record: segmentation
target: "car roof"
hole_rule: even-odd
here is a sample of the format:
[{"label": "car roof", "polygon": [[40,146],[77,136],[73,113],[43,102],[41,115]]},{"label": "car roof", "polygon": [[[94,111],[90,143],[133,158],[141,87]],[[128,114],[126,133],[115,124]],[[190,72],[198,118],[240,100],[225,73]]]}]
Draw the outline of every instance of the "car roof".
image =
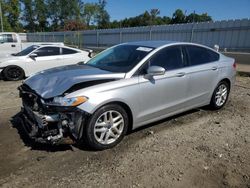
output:
[{"label": "car roof", "polygon": [[130,42],[124,43],[122,44],[127,44],[139,46],[142,46],[154,48],[158,48],[169,45],[175,45],[173,44],[180,45],[192,45],[201,47],[209,49],[217,53],[219,53],[216,50],[210,47],[200,44],[188,42],[169,41],[159,40],[157,41],[144,41]]},{"label": "car roof", "polygon": [[158,41],[145,41],[129,42],[123,44],[127,44],[141,46],[145,46],[149,47],[156,48],[167,45],[168,44],[170,44],[179,43],[174,41],[168,41],[160,40]]},{"label": "car roof", "polygon": [[58,44],[35,44],[33,45],[40,47],[38,48],[43,47],[54,47],[65,48],[74,50],[79,51],[83,51],[81,50],[80,49],[67,46]]},{"label": "car roof", "polygon": [[46,43],[40,42],[42,43],[37,42],[40,44],[34,44],[34,45],[46,47],[64,47],[64,45],[62,44],[58,44],[48,43],[50,42]]}]

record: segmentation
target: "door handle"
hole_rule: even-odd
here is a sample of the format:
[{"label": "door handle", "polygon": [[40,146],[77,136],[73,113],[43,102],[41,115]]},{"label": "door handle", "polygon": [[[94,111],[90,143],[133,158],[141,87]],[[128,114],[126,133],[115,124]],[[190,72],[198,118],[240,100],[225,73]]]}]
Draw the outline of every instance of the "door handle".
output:
[{"label": "door handle", "polygon": [[183,72],[178,73],[176,75],[177,77],[181,77],[185,76],[185,73]]},{"label": "door handle", "polygon": [[12,44],[11,47],[16,47],[16,45]]},{"label": "door handle", "polygon": [[217,70],[219,68],[215,67],[212,67],[212,70]]}]

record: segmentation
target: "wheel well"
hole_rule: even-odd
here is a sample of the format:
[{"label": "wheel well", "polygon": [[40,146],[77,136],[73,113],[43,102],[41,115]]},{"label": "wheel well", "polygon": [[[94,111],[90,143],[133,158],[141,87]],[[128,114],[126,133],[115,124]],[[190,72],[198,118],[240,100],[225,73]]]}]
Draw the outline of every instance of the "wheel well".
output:
[{"label": "wheel well", "polygon": [[225,78],[220,81],[220,82],[224,81],[224,82],[228,83],[229,87],[229,91],[231,88],[231,81],[227,78]]},{"label": "wheel well", "polygon": [[[128,131],[126,132],[130,132],[132,130],[133,124],[133,117],[132,112],[130,108],[127,104],[124,103],[119,101],[114,101],[116,102],[111,102],[107,104],[116,104],[124,108],[124,109],[127,113],[129,120],[128,127]],[[106,103],[105,105],[107,105]]]},{"label": "wheel well", "polygon": [[24,77],[26,77],[26,73],[24,69],[21,67],[17,65],[9,65],[5,67],[2,72],[5,72],[3,71],[7,69],[6,68],[12,67],[16,67],[20,68],[23,72],[24,73]]}]

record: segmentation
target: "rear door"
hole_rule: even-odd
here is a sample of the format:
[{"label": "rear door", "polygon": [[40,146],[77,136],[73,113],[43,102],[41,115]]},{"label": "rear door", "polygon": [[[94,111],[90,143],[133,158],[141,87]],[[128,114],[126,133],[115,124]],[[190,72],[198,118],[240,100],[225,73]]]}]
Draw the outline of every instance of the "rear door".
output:
[{"label": "rear door", "polygon": [[27,66],[26,66],[30,73],[34,73],[51,68],[61,66],[63,65],[63,60],[61,56],[60,55],[60,48],[58,47],[42,47],[33,52],[33,53],[37,54],[37,57],[33,58],[32,59],[31,57],[29,62],[27,62]]},{"label": "rear door", "polygon": [[188,59],[188,67],[185,73],[189,75],[189,79],[187,95],[188,99],[188,104],[190,107],[195,106],[204,105],[210,102],[211,95],[218,81],[219,72],[218,70],[218,66],[219,54],[209,49],[203,47],[192,45],[188,45],[184,46],[186,54],[186,58]]},{"label": "rear door", "polygon": [[61,58],[63,59],[62,64],[65,65],[75,64],[82,61],[83,60],[83,56],[82,58],[81,55],[78,51],[68,48],[66,48],[62,47],[61,50]]},{"label": "rear door", "polygon": [[[163,49],[156,53],[142,69],[143,73],[139,76],[140,98],[139,96],[140,104],[140,113],[137,118],[139,122],[135,123],[149,122],[155,119],[163,117],[167,115],[181,110],[185,107],[186,97],[186,93],[188,85],[188,78],[185,74],[185,70],[186,68],[183,61],[183,56],[182,51],[180,46],[173,46],[171,47],[167,47]],[[144,77],[146,69],[150,66],[160,66],[166,69],[165,75],[155,76],[151,79],[147,79]]]}]

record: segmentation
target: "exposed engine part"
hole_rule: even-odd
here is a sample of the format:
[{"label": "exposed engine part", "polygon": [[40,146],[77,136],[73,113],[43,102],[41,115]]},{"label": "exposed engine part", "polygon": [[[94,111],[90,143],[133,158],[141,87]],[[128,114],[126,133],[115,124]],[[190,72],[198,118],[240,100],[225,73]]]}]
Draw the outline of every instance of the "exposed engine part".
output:
[{"label": "exposed engine part", "polygon": [[58,122],[59,120],[59,114],[47,115],[43,115],[38,112],[32,111],[32,112],[34,115],[39,127],[42,128],[46,127],[47,126],[49,122]]},{"label": "exposed engine part", "polygon": [[73,144],[77,140],[81,139],[82,133],[83,128],[85,120],[89,117],[89,114],[83,111],[79,110],[72,109],[67,107],[60,107],[52,106],[48,107],[41,102],[42,98],[34,93],[35,92],[24,86],[20,88],[20,95],[23,100],[23,106],[21,115],[22,119],[22,124],[29,137],[36,141],[41,143],[62,144]]},{"label": "exposed engine part", "polygon": [[66,120],[62,120],[62,126],[67,126],[68,125],[68,121]]},{"label": "exposed engine part", "polygon": [[63,130],[61,124],[61,122],[58,122],[58,126],[59,134],[58,134],[54,136],[49,136],[48,135],[47,140],[52,142],[53,144],[56,140],[57,141],[63,137]]},{"label": "exposed engine part", "polygon": [[59,121],[59,114],[54,114],[52,115],[44,115],[45,120],[48,122],[55,122]]}]

